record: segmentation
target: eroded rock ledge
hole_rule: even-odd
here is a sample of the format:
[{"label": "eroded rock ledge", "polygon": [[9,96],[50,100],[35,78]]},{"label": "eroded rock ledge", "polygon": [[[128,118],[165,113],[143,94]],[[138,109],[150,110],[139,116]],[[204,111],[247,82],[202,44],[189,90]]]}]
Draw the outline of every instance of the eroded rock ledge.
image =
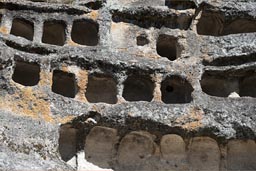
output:
[{"label": "eroded rock ledge", "polygon": [[242,139],[236,139],[226,140],[215,137],[209,132],[201,132],[193,135],[189,132],[176,128],[169,128],[163,125],[158,125],[158,127],[151,127],[152,122],[148,121],[143,121],[139,118],[127,118],[124,124],[111,123],[107,118],[103,118],[97,113],[91,113],[89,117],[82,117],[74,119],[73,122],[62,125],[60,129],[59,149],[62,159],[70,164],[74,167],[80,169],[84,167],[85,159],[103,168],[110,168],[114,170],[158,170],[156,169],[167,170],[171,169],[183,171],[186,170],[229,170],[255,170],[256,167],[254,157],[256,154],[256,144],[254,140]]},{"label": "eroded rock ledge", "polygon": [[0,4],[0,157],[0,170],[90,170],[104,168],[120,171],[165,170],[186,171],[184,170],[243,171],[256,171],[256,106],[256,76],[255,72],[256,62],[256,22],[255,1],[202,1],[150,0],[146,1],[114,0],[101,1],[97,0],[26,0],[22,1],[2,0]]}]

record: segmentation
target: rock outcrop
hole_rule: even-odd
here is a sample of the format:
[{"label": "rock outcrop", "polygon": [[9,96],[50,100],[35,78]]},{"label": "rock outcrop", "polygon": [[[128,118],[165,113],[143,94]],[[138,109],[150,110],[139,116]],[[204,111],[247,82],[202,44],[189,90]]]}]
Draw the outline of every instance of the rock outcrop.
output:
[{"label": "rock outcrop", "polygon": [[0,0],[0,164],[0,170],[6,171],[47,170],[100,170],[129,171],[151,171],[160,170],[191,171],[256,171],[256,18],[256,2],[252,0],[223,0],[202,1],[196,0],[85,0]]}]

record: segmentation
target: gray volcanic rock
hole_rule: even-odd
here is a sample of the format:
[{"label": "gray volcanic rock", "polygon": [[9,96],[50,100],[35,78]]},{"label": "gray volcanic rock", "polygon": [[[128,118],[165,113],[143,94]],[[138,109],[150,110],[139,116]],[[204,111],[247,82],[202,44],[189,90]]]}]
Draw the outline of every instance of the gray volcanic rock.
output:
[{"label": "gray volcanic rock", "polygon": [[236,170],[249,171],[256,171],[256,128],[256,1],[227,1],[214,0],[210,1],[144,0],[37,0],[0,0],[0,143],[0,170],[98,170],[103,167],[117,171],[146,170],[159,170],[192,171],[197,170],[232,171]]},{"label": "gray volcanic rock", "polygon": [[61,161],[58,156],[58,126],[51,124],[38,120],[34,120],[28,117],[20,117],[13,114],[9,112],[5,112],[1,110],[0,123],[0,139],[1,143],[0,148],[0,166],[1,170],[18,170],[16,171],[25,170],[72,170],[72,168],[66,165],[65,162]]}]

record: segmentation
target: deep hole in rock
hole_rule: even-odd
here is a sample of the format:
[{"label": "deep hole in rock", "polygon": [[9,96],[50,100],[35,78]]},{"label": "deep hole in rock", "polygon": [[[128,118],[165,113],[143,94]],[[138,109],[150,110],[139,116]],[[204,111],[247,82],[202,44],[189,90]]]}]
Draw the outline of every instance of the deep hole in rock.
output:
[{"label": "deep hole in rock", "polygon": [[167,35],[162,34],[162,35],[159,36],[157,42],[156,49],[158,54],[163,57],[167,57],[168,59],[172,61],[176,60],[177,56],[177,38]]},{"label": "deep hole in rock", "polygon": [[71,33],[71,37],[73,41],[79,44],[83,45],[92,46],[96,46],[98,43],[98,38],[99,40],[98,34],[99,30],[99,26],[96,22],[89,20],[77,20],[73,22],[72,30]]},{"label": "deep hole in rock", "polygon": [[256,32],[256,19],[242,19],[238,18],[236,19],[225,23],[225,27],[224,27],[222,35],[234,34],[241,33],[249,33]]},{"label": "deep hole in rock", "polygon": [[171,86],[166,86],[166,92],[170,93],[173,92],[174,88]]},{"label": "deep hole in rock", "polygon": [[256,74],[251,74],[253,75],[244,76],[246,77],[241,78],[239,86],[239,95],[241,96],[245,96],[256,97]]},{"label": "deep hole in rock", "polygon": [[20,61],[16,61],[13,76],[12,74],[12,79],[16,82],[25,86],[32,86],[37,85],[40,79],[40,67],[39,65],[35,63],[31,63]]},{"label": "deep hole in rock", "polygon": [[57,3],[64,4],[73,4],[71,3],[75,0],[30,0],[28,1],[37,2],[41,2],[54,3],[59,4]]},{"label": "deep hole in rock", "polygon": [[193,92],[193,88],[192,87],[188,81],[178,76],[169,76],[171,77],[167,77],[161,84],[162,100],[163,102],[168,104],[187,103],[191,102],[193,100],[191,94]]},{"label": "deep hole in rock", "polygon": [[42,42],[45,43],[54,45],[63,46],[65,44],[66,38],[66,25],[64,21],[45,21],[44,24],[43,29],[43,33]]},{"label": "deep hole in rock", "polygon": [[57,51],[54,49],[50,49],[46,47],[40,46],[35,46],[31,44],[25,45],[21,44],[11,40],[6,40],[5,42],[7,46],[8,46],[17,50],[22,51],[28,53],[35,54],[48,55],[52,53],[54,53]]},{"label": "deep hole in rock", "polygon": [[138,36],[137,35],[136,41],[137,39],[137,45],[139,46],[143,46],[148,44],[149,42],[148,37],[147,39],[147,35],[142,34]]},{"label": "deep hole in rock", "polygon": [[179,10],[194,8],[196,8],[196,6],[194,2],[190,0],[165,0],[165,5],[169,7],[170,8],[176,9]]},{"label": "deep hole in rock", "polygon": [[185,30],[189,29],[190,26],[192,21],[192,15],[188,14],[188,13],[184,15],[179,15],[169,11],[170,10],[160,12],[157,10],[153,10],[149,8],[138,8],[134,10],[125,9],[125,10],[118,11],[120,10],[114,10],[113,13],[112,17],[112,21],[116,23],[122,22],[127,23],[134,25],[136,25],[143,28],[149,29],[153,27],[160,29],[163,27],[166,27],[172,29],[178,29]]},{"label": "deep hole in rock", "polygon": [[239,94],[239,83],[237,79],[236,78],[223,75],[217,75],[205,72],[202,77],[200,82],[201,84],[202,91],[209,95],[213,96],[222,97],[228,97],[231,93],[235,92]]},{"label": "deep hole in rock", "polygon": [[256,53],[252,53],[247,55],[231,56],[225,56],[216,58],[210,61],[209,60],[205,60],[204,59],[203,64],[207,66],[207,65],[212,66],[228,66],[233,65],[237,66],[238,65],[242,65],[248,63],[256,62]]},{"label": "deep hole in rock", "polygon": [[74,98],[77,92],[77,85],[76,81],[75,76],[73,73],[69,73],[59,70],[54,70],[53,74],[53,78],[52,91],[55,93],[62,95],[66,97]]},{"label": "deep hole in rock", "polygon": [[146,101],[150,102],[152,100],[153,96],[153,92],[155,87],[153,82],[149,76],[142,76],[132,75],[134,76],[130,76],[125,80],[124,85],[123,96],[125,100],[130,101]]},{"label": "deep hole in rock", "polygon": [[217,36],[221,35],[223,26],[224,18],[220,15],[217,13],[209,13],[203,12],[201,17],[197,25],[197,33],[201,35],[208,35]]},{"label": "deep hole in rock", "polygon": [[111,76],[98,74],[99,75],[90,75],[88,79],[88,83],[87,88],[85,95],[88,101],[92,103],[97,103],[101,102],[105,103],[114,104],[117,102],[117,91],[116,82]]},{"label": "deep hole in rock", "polygon": [[10,33],[11,34],[13,35],[22,37],[31,41],[33,40],[34,32],[34,24],[31,22],[27,20],[19,18],[15,18],[14,20],[13,18],[12,27]]},{"label": "deep hole in rock", "polygon": [[97,10],[103,7],[103,3],[105,3],[105,1],[101,0],[95,0],[97,1],[89,2],[85,3],[84,6],[86,6],[88,8],[95,10]]},{"label": "deep hole in rock", "polygon": [[36,2],[47,2],[47,0],[31,0],[29,1]]},{"label": "deep hole in rock", "polygon": [[201,35],[221,36],[225,35],[243,33],[247,33],[256,32],[256,20],[254,19],[241,18],[229,19],[225,19],[225,18],[221,13],[213,12],[203,11],[202,15],[197,25],[197,33]]}]

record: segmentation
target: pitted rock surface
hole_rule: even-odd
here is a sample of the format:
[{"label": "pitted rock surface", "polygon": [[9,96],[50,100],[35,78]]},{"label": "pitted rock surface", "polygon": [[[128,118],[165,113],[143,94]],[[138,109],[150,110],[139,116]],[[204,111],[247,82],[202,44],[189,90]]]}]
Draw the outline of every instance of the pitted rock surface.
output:
[{"label": "pitted rock surface", "polygon": [[217,171],[256,171],[256,58],[256,0],[146,0],[0,0],[0,170],[9,171],[40,170],[76,170],[153,171],[157,170],[194,171],[210,170]]}]

